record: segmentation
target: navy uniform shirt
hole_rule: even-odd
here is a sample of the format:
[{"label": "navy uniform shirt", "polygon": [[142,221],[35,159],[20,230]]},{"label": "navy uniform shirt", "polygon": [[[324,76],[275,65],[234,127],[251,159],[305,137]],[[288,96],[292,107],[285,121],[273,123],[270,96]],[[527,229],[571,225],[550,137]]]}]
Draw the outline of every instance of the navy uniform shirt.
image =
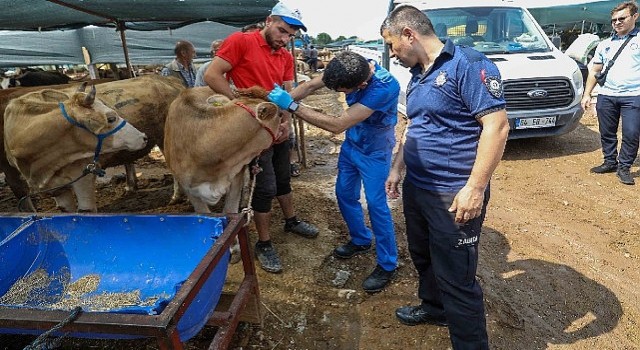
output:
[{"label": "navy uniform shirt", "polygon": [[497,66],[484,55],[468,47],[457,47],[448,39],[440,54],[429,71],[422,73],[422,66],[418,65],[411,69],[412,77],[407,89],[407,114],[411,122],[404,147],[404,159],[407,169],[406,179],[420,188],[438,192],[457,192],[466,184],[475,161],[480,133],[482,128],[478,119],[485,115],[505,108],[501,78]]},{"label": "navy uniform shirt", "polygon": [[400,88],[398,81],[385,69],[374,62],[375,66],[373,75],[364,89],[357,89],[353,92],[346,95],[346,101],[349,106],[359,103],[374,111],[369,117],[346,130],[345,142],[349,142],[363,153],[368,154],[381,151],[386,152],[391,152],[395,144],[395,135],[394,128],[397,122],[397,107]]}]

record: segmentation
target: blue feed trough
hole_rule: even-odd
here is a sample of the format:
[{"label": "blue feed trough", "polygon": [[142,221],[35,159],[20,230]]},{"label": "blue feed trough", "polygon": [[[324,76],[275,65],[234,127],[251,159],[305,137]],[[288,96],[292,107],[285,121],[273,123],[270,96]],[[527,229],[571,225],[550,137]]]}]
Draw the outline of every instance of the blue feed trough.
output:
[{"label": "blue feed trough", "polygon": [[[166,308],[223,232],[228,222],[227,217],[194,215],[58,215],[46,217],[26,216],[0,216],[0,307],[17,309],[69,311],[78,306],[82,307],[83,312],[140,315],[161,315]],[[198,333],[212,315],[221,295],[230,256],[227,250],[202,285],[186,310],[176,322],[181,341],[186,341]],[[102,331],[98,333],[84,332],[72,332],[73,336],[95,338],[123,338],[140,337],[123,334],[106,334]],[[27,330],[21,329],[19,333],[40,334],[40,329]],[[0,332],[17,333],[12,329],[4,328]]]}]

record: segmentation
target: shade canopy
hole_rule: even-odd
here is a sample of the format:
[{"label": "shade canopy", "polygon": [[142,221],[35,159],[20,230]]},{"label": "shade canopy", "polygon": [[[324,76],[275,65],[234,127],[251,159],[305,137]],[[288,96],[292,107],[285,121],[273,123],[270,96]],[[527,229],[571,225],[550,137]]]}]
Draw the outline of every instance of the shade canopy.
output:
[{"label": "shade canopy", "polygon": [[146,30],[164,29],[168,27],[175,28],[196,22],[211,21],[234,26],[241,26],[262,21],[269,15],[271,8],[278,2],[274,0],[122,0],[3,0],[0,15],[0,29],[9,30],[46,30],[79,28],[89,25],[114,26],[117,21],[125,23],[125,29]]},{"label": "shade canopy", "polygon": [[[128,63],[137,65],[166,63],[175,57],[173,50],[177,40],[189,40],[195,45],[198,58],[209,58],[210,42],[224,38],[242,26],[264,21],[278,0],[70,0],[2,0],[3,9],[0,13],[0,67],[76,64],[86,64],[81,48],[86,48],[90,55],[90,63]],[[126,32],[126,51],[122,49],[124,29]]]}]

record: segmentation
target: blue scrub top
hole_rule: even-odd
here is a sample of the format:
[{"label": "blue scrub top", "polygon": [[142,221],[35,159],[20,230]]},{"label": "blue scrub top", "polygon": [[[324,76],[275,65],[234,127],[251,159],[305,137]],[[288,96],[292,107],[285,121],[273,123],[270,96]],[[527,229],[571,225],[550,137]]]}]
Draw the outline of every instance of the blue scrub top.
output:
[{"label": "blue scrub top", "polygon": [[345,141],[350,143],[364,154],[369,154],[382,151],[387,152],[392,150],[395,144],[395,135],[394,128],[397,122],[397,107],[400,88],[398,81],[385,69],[372,61],[375,65],[373,74],[367,85],[364,89],[358,89],[353,92],[346,95],[346,101],[349,106],[359,103],[374,111],[369,117],[346,130]]},{"label": "blue scrub top", "polygon": [[443,49],[428,72],[422,74],[422,66],[418,65],[411,69],[412,78],[407,89],[407,114],[411,122],[404,147],[404,159],[407,169],[406,179],[420,188],[437,192],[457,192],[466,184],[475,161],[480,133],[482,128],[477,119],[485,115],[505,108],[506,104],[503,96],[501,76],[496,65],[481,53],[470,48],[456,46],[448,39]]}]

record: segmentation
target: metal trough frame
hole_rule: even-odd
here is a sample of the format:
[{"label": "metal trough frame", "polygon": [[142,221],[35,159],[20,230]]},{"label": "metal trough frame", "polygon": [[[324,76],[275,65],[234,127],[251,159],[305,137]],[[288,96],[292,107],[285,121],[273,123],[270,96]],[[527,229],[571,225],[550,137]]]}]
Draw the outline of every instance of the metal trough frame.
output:
[{"label": "metal trough frame", "polygon": [[[251,256],[248,238],[247,215],[243,214],[228,214],[229,223],[222,234],[196,267],[160,315],[146,315],[88,312],[82,312],[77,319],[61,329],[62,332],[96,333],[156,337],[160,349],[165,350],[173,349],[180,350],[184,348],[177,330],[177,324],[224,254],[237,236],[240,245],[244,276],[236,294],[222,295],[214,314],[207,323],[219,327],[208,349],[227,349],[238,324],[242,319],[257,323],[261,322],[259,303],[259,291],[254,262]],[[0,306],[0,328],[20,330],[49,330],[70,316],[68,311],[45,310],[26,308],[9,308]],[[242,315],[246,308],[255,315]],[[220,309],[224,303],[229,304],[228,308]]]}]

